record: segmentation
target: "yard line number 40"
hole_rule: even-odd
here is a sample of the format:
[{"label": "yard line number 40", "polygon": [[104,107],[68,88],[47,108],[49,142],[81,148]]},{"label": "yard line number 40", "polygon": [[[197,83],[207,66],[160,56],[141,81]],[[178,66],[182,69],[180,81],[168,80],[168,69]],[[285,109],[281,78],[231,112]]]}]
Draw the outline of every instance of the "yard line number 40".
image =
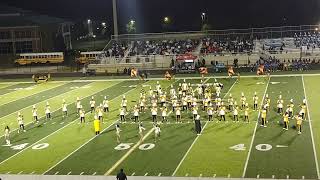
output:
[{"label": "yard line number 40", "polygon": [[[255,146],[256,150],[266,152],[264,151],[268,151],[272,149],[272,145],[268,144],[259,144]],[[228,148],[236,151],[242,151],[246,150],[246,148],[244,144],[239,144],[235,145]]]}]

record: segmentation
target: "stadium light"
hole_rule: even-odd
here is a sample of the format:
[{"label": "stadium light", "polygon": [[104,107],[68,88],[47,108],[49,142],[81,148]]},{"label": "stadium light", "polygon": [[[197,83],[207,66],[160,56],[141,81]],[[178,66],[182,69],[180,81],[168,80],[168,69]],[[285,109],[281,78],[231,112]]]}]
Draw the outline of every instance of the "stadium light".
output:
[{"label": "stadium light", "polygon": [[203,13],[202,11],[201,16],[202,21],[205,21],[206,17],[206,13],[204,11]]},{"label": "stadium light", "polygon": [[168,17],[164,17],[164,23],[169,23],[170,22],[170,18]]}]

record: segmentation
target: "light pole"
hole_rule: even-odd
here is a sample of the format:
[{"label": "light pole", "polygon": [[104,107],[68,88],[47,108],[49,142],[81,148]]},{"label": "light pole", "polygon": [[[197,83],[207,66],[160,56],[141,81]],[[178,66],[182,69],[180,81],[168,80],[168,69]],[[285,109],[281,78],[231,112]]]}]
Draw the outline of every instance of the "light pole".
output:
[{"label": "light pole", "polygon": [[117,40],[118,36],[118,29],[117,14],[117,0],[113,0],[112,3],[113,1],[113,17],[114,31],[114,35]]}]

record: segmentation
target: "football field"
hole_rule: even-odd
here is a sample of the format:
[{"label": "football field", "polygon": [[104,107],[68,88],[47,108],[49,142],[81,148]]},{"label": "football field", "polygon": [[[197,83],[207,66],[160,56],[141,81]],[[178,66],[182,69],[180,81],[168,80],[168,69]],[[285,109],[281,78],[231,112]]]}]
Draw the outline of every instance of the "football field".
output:
[{"label": "football field", "polygon": [[[205,83],[213,84],[216,80],[224,85],[220,95],[227,106],[230,94],[240,105],[240,98],[243,92],[249,105],[249,122],[244,122],[244,110],[239,110],[239,122],[233,120],[233,113],[227,111],[226,121],[220,121],[219,115],[214,115],[213,121],[208,121],[207,112],[199,109],[203,131],[199,136],[195,132],[192,111],[181,111],[182,123],[176,123],[176,116],[169,104],[168,111],[168,122],[161,124],[161,137],[155,142],[153,124],[149,107],[138,116],[146,129],[141,142],[138,130],[138,124],[132,123],[133,107],[138,104],[141,92],[148,92],[150,88],[155,89],[157,81],[161,84],[162,89],[168,93],[172,85],[176,90],[183,79],[167,80],[154,80],[143,81],[124,79],[104,81],[104,80],[61,81],[38,84],[26,82],[1,82],[0,90],[0,174],[35,174],[58,175],[114,175],[123,167],[127,175],[138,176],[214,177],[237,178],[315,179],[319,178],[320,130],[320,75],[296,75],[292,74],[288,76],[254,77],[255,76],[242,77],[239,81],[235,78],[221,78],[206,77]],[[277,113],[277,101],[280,95],[284,101],[284,110],[292,99],[294,106],[293,114],[299,113],[301,105],[306,98],[307,111],[305,119],[302,124],[302,134],[298,135],[295,118],[289,120],[289,130],[283,130],[283,116]],[[94,98],[98,106],[106,96],[109,101],[110,111],[103,114],[103,121],[101,121],[101,134],[96,136],[93,127],[94,113],[90,112],[90,100]],[[119,108],[124,95],[128,101],[128,110],[125,123],[120,124],[121,132],[121,143],[117,142],[115,126],[119,120]],[[253,111],[253,97],[255,93],[258,97],[259,108],[263,105],[266,98],[270,98],[271,102],[267,115],[267,127],[261,127],[261,110]],[[75,103],[78,96],[85,111],[86,123],[80,123]],[[17,119],[18,112],[24,115],[24,123],[27,131],[18,133],[19,125]],[[186,78],[186,82],[195,89],[202,81],[198,78]],[[7,125],[11,130],[10,136],[11,146],[5,144],[4,130]],[[47,120],[45,116],[45,107],[48,102],[51,107],[52,119]],[[32,111],[34,104],[38,110],[39,123],[35,123],[32,116]],[[62,104],[63,98],[67,104],[68,112],[68,117],[62,117]],[[161,113],[158,112],[157,120],[161,122]]]}]

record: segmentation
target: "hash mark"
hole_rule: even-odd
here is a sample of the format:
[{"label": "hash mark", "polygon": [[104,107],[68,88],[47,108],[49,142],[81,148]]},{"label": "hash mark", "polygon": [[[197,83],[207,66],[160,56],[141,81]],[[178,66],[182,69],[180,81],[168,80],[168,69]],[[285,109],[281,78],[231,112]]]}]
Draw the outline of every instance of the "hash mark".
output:
[{"label": "hash mark", "polygon": [[58,170],[54,175],[56,175],[60,172]]},{"label": "hash mark", "polygon": [[67,175],[70,175],[71,174],[71,170],[70,173],[69,171]]},{"label": "hash mark", "polygon": [[85,172],[81,172],[80,175],[83,175],[84,173]]},{"label": "hash mark", "polygon": [[94,175],[92,176],[96,175],[97,172],[94,172],[92,175]]},{"label": "hash mark", "polygon": [[20,174],[24,171],[21,171],[17,174]]},{"label": "hash mark", "polygon": [[149,174],[147,173],[146,172],[144,176],[147,176]]}]

